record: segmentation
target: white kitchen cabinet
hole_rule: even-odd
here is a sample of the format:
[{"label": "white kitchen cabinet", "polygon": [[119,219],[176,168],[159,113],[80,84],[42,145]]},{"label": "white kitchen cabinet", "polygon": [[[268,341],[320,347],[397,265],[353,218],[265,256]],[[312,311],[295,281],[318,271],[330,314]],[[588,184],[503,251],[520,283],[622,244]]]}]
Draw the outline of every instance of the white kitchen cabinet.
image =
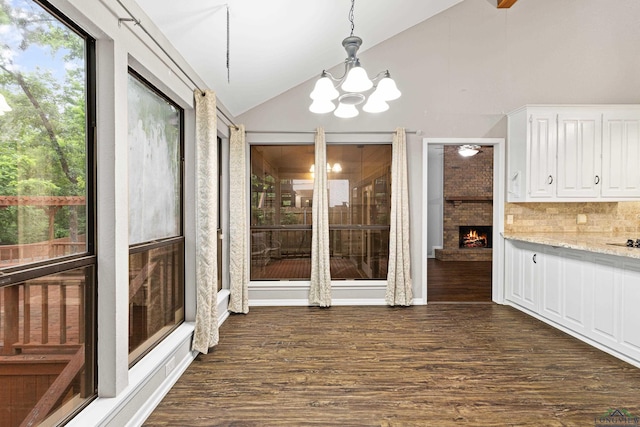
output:
[{"label": "white kitchen cabinet", "polygon": [[621,324],[620,337],[619,341],[623,351],[627,353],[640,356],[640,265],[628,263],[624,263],[621,272],[620,312]]},{"label": "white kitchen cabinet", "polygon": [[538,299],[540,276],[540,270],[537,266],[541,256],[536,250],[538,246],[520,242],[506,240],[506,245],[509,249],[506,252],[506,258],[505,262],[506,268],[507,298],[512,302],[532,311],[537,311],[538,307]]},{"label": "white kitchen cabinet", "polygon": [[593,284],[593,265],[591,255],[576,251],[563,250],[558,250],[560,254],[562,272],[560,276],[560,285],[562,289],[562,324],[577,332],[584,333],[588,330],[590,321],[589,307],[592,300]]},{"label": "white kitchen cabinet", "polygon": [[556,112],[552,109],[541,107],[530,107],[521,109],[509,115],[508,128],[509,137],[508,160],[509,171],[508,199],[513,202],[544,199],[555,200],[555,189],[557,125]]},{"label": "white kitchen cabinet", "polygon": [[640,147],[640,111],[605,111],[603,115],[603,131],[602,170],[603,178],[601,191],[602,197],[640,197]]},{"label": "white kitchen cabinet", "polygon": [[557,117],[557,128],[558,132],[557,143],[557,194],[558,198],[598,198],[600,191],[601,169],[602,133],[602,113],[596,112],[573,111],[560,113]]},{"label": "white kitchen cabinet", "polygon": [[640,197],[640,170],[637,166],[640,161],[640,105],[528,105],[508,114],[508,161],[507,165],[508,183],[507,202],[527,202],[623,200]]},{"label": "white kitchen cabinet", "polygon": [[615,260],[601,257],[594,257],[594,280],[596,284],[593,289],[593,303],[589,310],[591,320],[588,335],[596,341],[605,343],[606,345],[613,346],[617,345],[617,338],[619,334],[619,330],[618,321],[619,315],[617,307],[620,299],[619,290],[620,286],[617,272],[618,270]]},{"label": "white kitchen cabinet", "polygon": [[640,284],[640,260],[511,240],[507,239],[505,244],[506,299],[511,305],[569,333],[582,340],[640,367]]},{"label": "white kitchen cabinet", "polygon": [[[556,251],[548,250],[544,254],[544,258],[540,257],[540,268],[543,270],[541,282],[541,295],[540,312],[546,317],[557,322],[562,322],[563,316],[563,310],[564,290],[560,280],[563,274],[563,266],[561,254]],[[541,253],[545,248],[541,246],[538,249]]]}]

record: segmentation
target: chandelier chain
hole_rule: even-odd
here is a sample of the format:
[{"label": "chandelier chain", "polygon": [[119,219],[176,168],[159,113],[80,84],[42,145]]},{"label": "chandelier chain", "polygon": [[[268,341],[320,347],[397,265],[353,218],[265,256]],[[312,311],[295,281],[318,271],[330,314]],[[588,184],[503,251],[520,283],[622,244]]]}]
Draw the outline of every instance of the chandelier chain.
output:
[{"label": "chandelier chain", "polygon": [[354,23],[354,10],[355,0],[352,0],[351,8],[349,14],[349,18],[351,25],[351,31],[350,36],[353,36],[355,26]]}]

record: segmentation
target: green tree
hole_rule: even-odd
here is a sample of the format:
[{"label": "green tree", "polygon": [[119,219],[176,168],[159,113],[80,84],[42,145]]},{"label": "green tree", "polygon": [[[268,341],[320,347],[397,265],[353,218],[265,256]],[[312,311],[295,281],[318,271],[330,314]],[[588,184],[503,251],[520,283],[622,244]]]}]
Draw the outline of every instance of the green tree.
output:
[{"label": "green tree", "polygon": [[[86,191],[86,113],[84,39],[31,0],[0,0],[0,25],[9,29],[3,33],[11,35],[0,46],[0,90],[13,110],[0,117],[0,195],[53,196],[84,196]],[[48,218],[42,208],[24,207],[0,209],[0,244],[18,243],[18,222],[21,230],[20,243],[47,240]],[[71,221],[77,227],[84,228],[84,219],[76,220],[77,208],[65,207],[56,214],[55,235],[59,237],[68,235]],[[27,57],[32,60],[37,55],[40,60],[34,68],[22,62]]]}]

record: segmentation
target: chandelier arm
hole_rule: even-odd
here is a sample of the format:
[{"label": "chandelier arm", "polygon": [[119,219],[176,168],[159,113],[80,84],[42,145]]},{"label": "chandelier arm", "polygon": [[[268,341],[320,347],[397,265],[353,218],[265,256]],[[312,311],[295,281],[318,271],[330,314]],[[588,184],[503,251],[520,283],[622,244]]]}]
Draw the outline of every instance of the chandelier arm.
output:
[{"label": "chandelier arm", "polygon": [[336,77],[331,73],[329,71],[323,70],[322,76],[323,75],[324,76],[325,75],[338,84],[337,86],[343,82],[346,77],[347,74],[349,69],[348,64],[345,64],[345,69],[344,74],[340,77]]},{"label": "chandelier arm", "polygon": [[379,80],[384,77],[389,77],[390,75],[389,71],[388,70],[384,70],[384,71],[379,72],[376,76],[370,79],[372,81],[375,83]]}]

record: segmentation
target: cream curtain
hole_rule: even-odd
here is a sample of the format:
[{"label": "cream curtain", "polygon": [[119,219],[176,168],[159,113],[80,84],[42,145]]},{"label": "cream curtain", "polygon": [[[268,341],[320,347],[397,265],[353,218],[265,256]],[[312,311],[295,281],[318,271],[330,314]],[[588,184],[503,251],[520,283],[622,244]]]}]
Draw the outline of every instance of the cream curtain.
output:
[{"label": "cream curtain", "polygon": [[249,268],[249,242],[247,194],[247,163],[245,129],[243,124],[236,128],[231,127],[230,150],[230,192],[231,196],[230,201],[230,296],[229,310],[236,313],[248,313],[249,309],[248,300]]},{"label": "cream curtain", "polygon": [[318,128],[315,139],[315,172],[313,196],[312,217],[311,275],[309,299],[309,304],[328,308],[331,304],[331,285],[329,240],[328,207],[326,144],[323,128]]},{"label": "cream curtain", "polygon": [[398,128],[393,138],[391,180],[392,184],[391,191],[392,196],[390,217],[389,256],[386,297],[386,304],[393,306],[399,305],[406,306],[411,305],[413,296],[412,291],[412,282],[410,270],[409,217],[408,182],[406,150],[406,136],[404,128]]},{"label": "cream curtain", "polygon": [[217,305],[217,238],[218,188],[217,184],[218,176],[218,157],[216,99],[215,92],[208,90],[204,92],[195,89],[196,123],[196,280],[197,293],[196,298],[196,307],[195,330],[192,345],[193,350],[206,354],[209,348],[216,345],[219,339]]}]

